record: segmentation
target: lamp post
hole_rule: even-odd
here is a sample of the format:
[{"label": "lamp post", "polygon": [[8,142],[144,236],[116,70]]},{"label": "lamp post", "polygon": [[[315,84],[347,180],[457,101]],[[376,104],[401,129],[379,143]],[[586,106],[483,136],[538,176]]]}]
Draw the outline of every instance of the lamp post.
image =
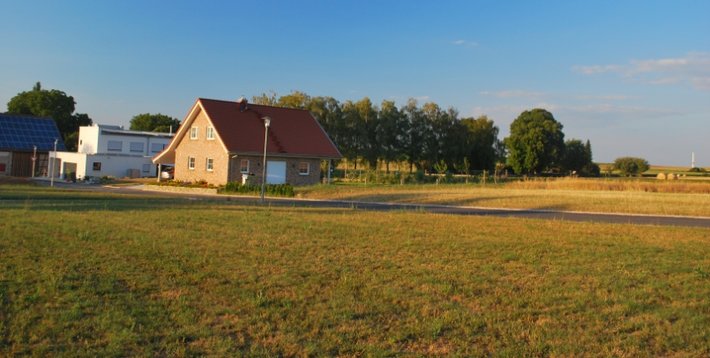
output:
[{"label": "lamp post", "polygon": [[34,178],[36,170],[37,149],[37,145],[33,145],[33,155],[31,159],[32,159],[32,172],[31,177]]},{"label": "lamp post", "polygon": [[53,187],[54,185],[54,172],[56,169],[56,155],[58,139],[55,139],[54,144],[54,150],[53,152],[54,156],[52,159],[50,156],[51,161],[50,162],[51,166],[50,175],[50,186]]},{"label": "lamp post", "polygon": [[263,164],[262,169],[262,178],[261,191],[260,200],[263,204],[265,200],[264,195],[265,197],[266,172],[267,163],[266,161],[267,149],[268,129],[270,125],[271,118],[267,116],[262,118],[264,122],[265,131],[264,138]]}]

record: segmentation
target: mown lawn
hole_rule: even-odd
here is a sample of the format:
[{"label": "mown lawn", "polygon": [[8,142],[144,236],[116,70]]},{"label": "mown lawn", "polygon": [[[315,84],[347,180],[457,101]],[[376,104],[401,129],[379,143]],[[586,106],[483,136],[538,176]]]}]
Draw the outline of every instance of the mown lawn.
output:
[{"label": "mown lawn", "polygon": [[619,225],[437,215],[413,212],[368,212],[344,209],[305,209],[244,206],[222,202],[194,201],[65,192],[40,188],[0,186],[0,356],[15,355],[113,356],[252,355],[268,356],[321,355],[426,355],[430,354],[516,356],[563,355],[622,356],[708,356],[710,352],[710,231],[706,229]]}]

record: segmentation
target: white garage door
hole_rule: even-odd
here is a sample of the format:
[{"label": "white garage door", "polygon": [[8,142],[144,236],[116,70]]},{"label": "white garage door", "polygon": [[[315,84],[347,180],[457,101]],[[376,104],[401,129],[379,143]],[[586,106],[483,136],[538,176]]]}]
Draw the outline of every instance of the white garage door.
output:
[{"label": "white garage door", "polygon": [[267,178],[266,182],[269,184],[284,184],[286,181],[286,161],[267,161]]}]

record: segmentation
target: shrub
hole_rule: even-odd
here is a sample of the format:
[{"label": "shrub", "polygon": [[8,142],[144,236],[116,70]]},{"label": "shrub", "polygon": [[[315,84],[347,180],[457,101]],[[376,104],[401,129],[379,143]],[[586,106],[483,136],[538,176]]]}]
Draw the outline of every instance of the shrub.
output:
[{"label": "shrub", "polygon": [[[261,185],[247,184],[243,185],[239,182],[236,181],[227,183],[224,187],[220,188],[219,193],[233,193],[248,194],[259,195],[261,192]],[[265,195],[271,196],[290,197],[295,197],[295,192],[293,188],[290,184],[267,184],[265,187]]]},{"label": "shrub", "polygon": [[649,163],[645,159],[632,157],[623,157],[617,158],[614,162],[614,169],[619,170],[623,176],[632,176],[639,175],[649,169]]}]

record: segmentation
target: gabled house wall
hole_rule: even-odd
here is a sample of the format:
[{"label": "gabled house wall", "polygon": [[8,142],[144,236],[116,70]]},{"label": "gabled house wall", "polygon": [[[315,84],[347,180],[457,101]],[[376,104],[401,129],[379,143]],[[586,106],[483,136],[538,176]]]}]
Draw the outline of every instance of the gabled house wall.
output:
[{"label": "gabled house wall", "polygon": [[[174,179],[180,181],[194,182],[203,181],[217,185],[222,185],[227,183],[229,170],[229,156],[218,134],[214,131],[215,135],[215,139],[207,139],[207,127],[214,128],[204,111],[200,110],[195,119],[187,130],[186,134],[182,137],[175,150],[175,170]],[[191,139],[190,132],[192,128],[197,128],[197,139]],[[207,158],[213,159],[212,171],[207,171]],[[194,157],[194,169],[189,169],[189,158]]]}]

